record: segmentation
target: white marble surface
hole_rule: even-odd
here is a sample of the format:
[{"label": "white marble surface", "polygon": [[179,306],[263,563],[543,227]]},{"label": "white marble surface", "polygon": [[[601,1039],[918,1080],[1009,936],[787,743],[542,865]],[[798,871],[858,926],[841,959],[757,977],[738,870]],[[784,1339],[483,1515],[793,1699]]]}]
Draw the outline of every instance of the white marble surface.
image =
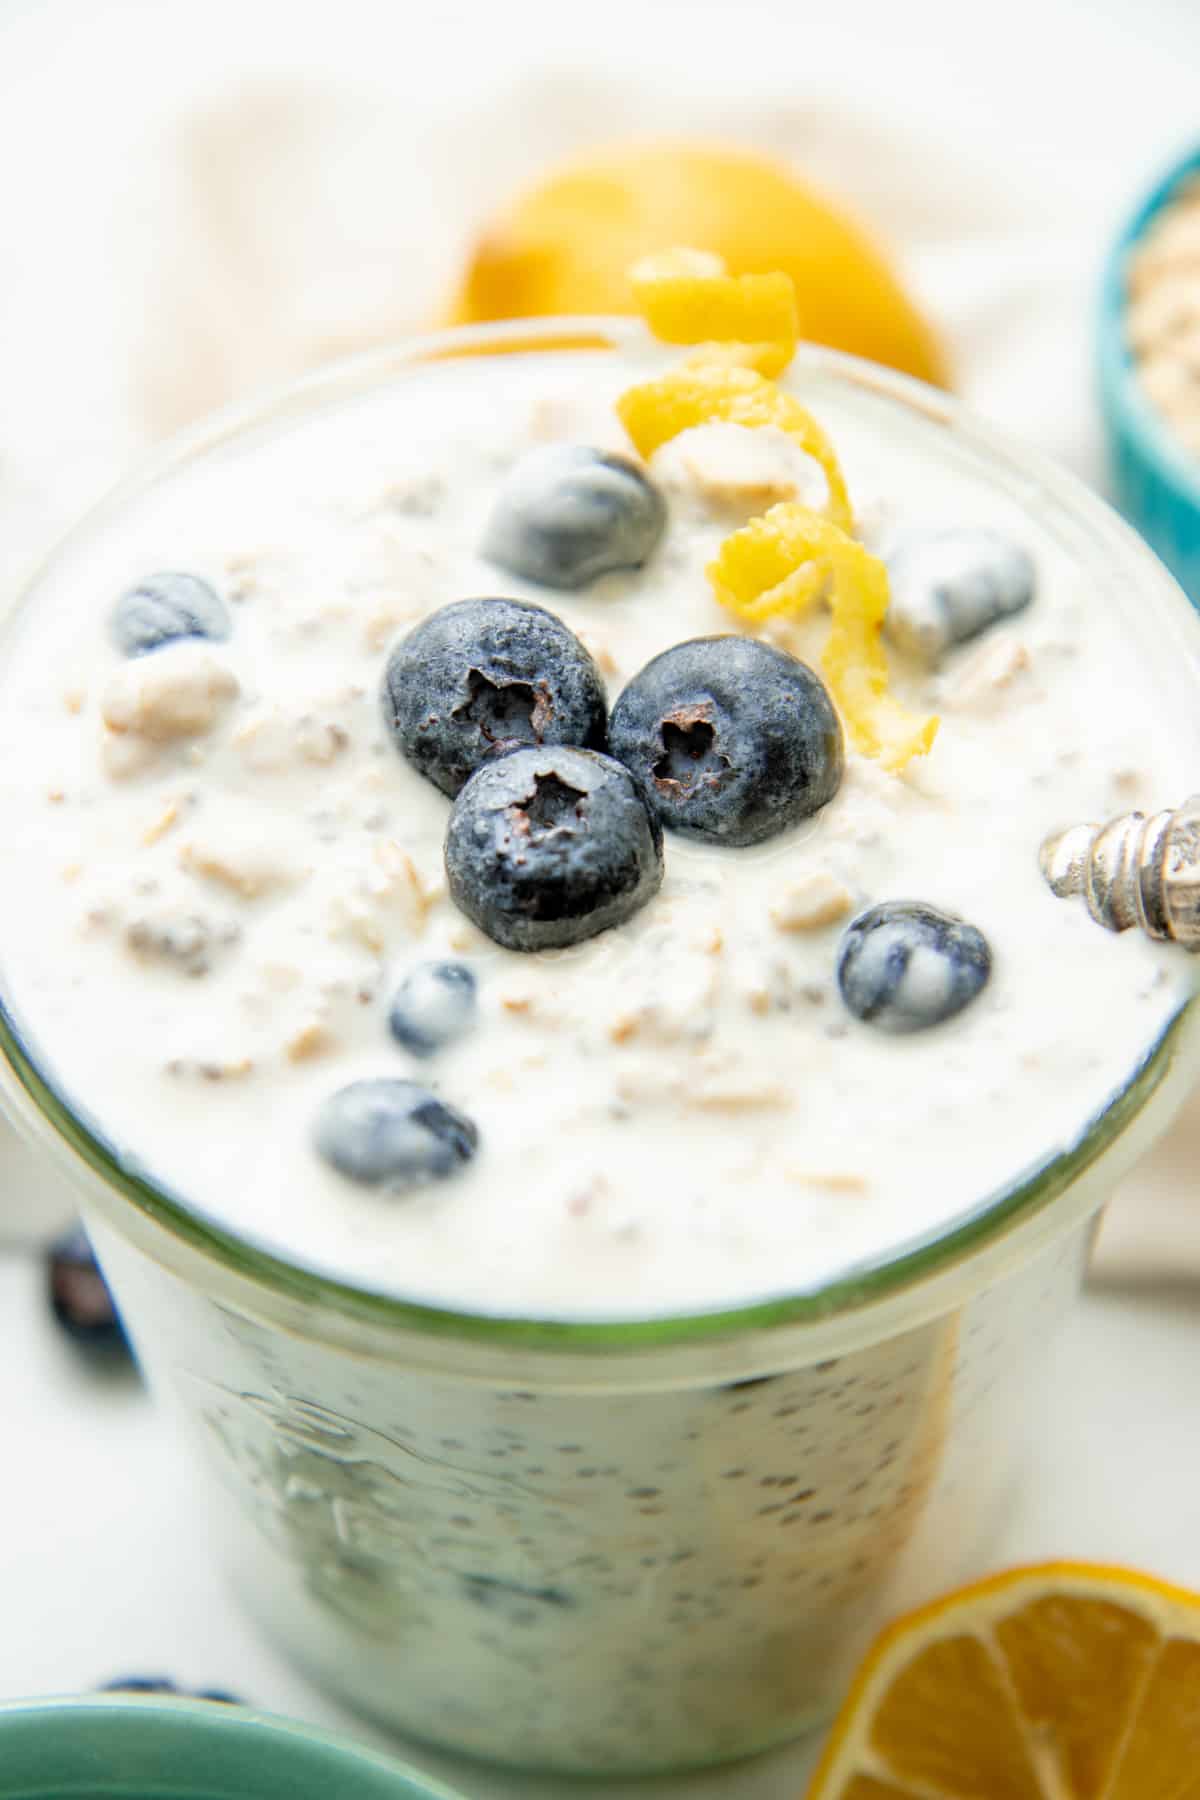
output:
[{"label": "white marble surface", "polygon": [[[84,1690],[121,1673],[168,1673],[186,1685],[227,1687],[263,1708],[342,1728],[392,1750],[398,1748],[321,1696],[257,1637],[213,1567],[204,1544],[204,1522],[192,1505],[188,1466],[134,1379],[101,1379],[47,1321],[37,1266],[29,1256],[0,1256],[0,1414],[8,1424],[0,1509],[3,1628],[0,1632],[0,1699]],[[1191,1373],[1200,1363],[1200,1294],[1088,1296],[1047,1354],[1046,1380],[1033,1401],[1040,1415],[1027,1480],[996,1556],[996,1564],[1053,1556],[1089,1557],[1135,1564],[1200,1587],[1200,1443]],[[810,1757],[802,1747],[696,1778],[605,1787],[625,1800],[784,1800],[799,1793]],[[476,1800],[552,1800],[581,1791],[572,1783],[500,1775],[412,1747],[400,1749],[414,1763]]]}]

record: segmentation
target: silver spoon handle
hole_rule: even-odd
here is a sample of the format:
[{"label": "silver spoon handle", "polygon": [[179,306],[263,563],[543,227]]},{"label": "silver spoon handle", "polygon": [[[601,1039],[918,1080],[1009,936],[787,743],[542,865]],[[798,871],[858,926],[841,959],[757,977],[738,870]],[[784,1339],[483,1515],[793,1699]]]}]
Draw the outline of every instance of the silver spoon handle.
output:
[{"label": "silver spoon handle", "polygon": [[1193,795],[1179,808],[1150,815],[1132,812],[1102,825],[1081,824],[1050,836],[1042,844],[1039,858],[1042,872],[1053,892],[1062,898],[1081,894],[1093,920],[1117,933],[1136,926],[1153,939],[1172,941],[1193,952],[1200,951],[1200,795]]}]

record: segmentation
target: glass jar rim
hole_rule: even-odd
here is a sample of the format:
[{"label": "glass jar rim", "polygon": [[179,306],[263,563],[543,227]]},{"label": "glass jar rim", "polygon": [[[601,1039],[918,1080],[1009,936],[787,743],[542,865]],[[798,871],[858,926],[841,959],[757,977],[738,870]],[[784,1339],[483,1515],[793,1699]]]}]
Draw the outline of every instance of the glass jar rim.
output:
[{"label": "glass jar rim", "polygon": [[[939,1225],[843,1269],[834,1278],[731,1305],[663,1314],[568,1317],[507,1315],[435,1304],[356,1284],[287,1257],[273,1244],[232,1228],[139,1173],[42,1071],[0,988],[0,1090],[17,1125],[40,1142],[52,1144],[77,1176],[83,1165],[120,1209],[128,1204],[171,1237],[260,1290],[358,1322],[428,1338],[563,1352],[664,1347],[789,1326],[823,1324],[850,1312],[899,1297],[1040,1216],[1121,1139],[1169,1072],[1197,1008],[1190,995],[1130,1071],[1127,1080],[1069,1141]],[[349,400],[426,363],[475,355],[659,348],[636,320],[589,317],[518,321],[453,328],[347,358],[223,410],[162,444],[63,537],[23,586],[21,605],[56,560],[176,469],[253,433]],[[951,432],[971,449],[1023,479],[1041,497],[1071,516],[1110,552],[1156,582],[1181,631],[1194,635],[1181,649],[1198,667],[1196,621],[1186,597],[1129,526],[1072,474],[976,419],[952,397],[908,377],[822,346],[801,345],[792,368],[835,379]]]}]

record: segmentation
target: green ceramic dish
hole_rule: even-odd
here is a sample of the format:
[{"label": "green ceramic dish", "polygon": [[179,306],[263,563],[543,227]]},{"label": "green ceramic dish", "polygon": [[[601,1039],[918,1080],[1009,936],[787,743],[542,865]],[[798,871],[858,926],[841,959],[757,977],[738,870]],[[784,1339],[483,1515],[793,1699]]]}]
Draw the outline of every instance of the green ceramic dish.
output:
[{"label": "green ceramic dish", "polygon": [[294,1722],[227,1705],[123,1696],[87,1696],[0,1706],[0,1800],[456,1800],[450,1789],[425,1781],[410,1769],[334,1735]]}]

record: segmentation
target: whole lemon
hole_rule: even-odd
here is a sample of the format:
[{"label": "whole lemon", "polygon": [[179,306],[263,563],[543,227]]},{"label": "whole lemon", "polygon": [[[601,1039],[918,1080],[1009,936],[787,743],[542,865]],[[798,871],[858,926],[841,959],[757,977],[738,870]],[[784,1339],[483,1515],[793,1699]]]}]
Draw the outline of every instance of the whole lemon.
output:
[{"label": "whole lemon", "polygon": [[632,310],[627,271],[635,260],[679,243],[717,252],[734,275],[782,270],[796,283],[802,336],[945,385],[946,359],[936,334],[907,296],[885,256],[866,231],[781,164],[748,150],[691,142],[656,142],[620,146],[567,164],[518,197],[485,228],[470,257],[448,315],[452,324],[551,315],[622,313]]}]

